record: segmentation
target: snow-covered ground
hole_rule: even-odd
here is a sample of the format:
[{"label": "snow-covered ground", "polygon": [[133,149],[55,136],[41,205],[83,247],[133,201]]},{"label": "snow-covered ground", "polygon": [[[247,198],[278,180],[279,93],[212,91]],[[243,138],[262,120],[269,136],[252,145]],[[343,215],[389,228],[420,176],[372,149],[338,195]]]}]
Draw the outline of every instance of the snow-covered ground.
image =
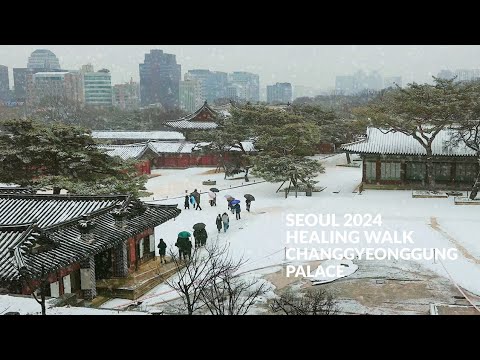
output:
[{"label": "snow-covered ground", "polygon": [[[21,315],[41,315],[41,307],[32,297],[24,296],[0,295],[0,315],[10,312],[17,312]],[[118,311],[113,310],[66,306],[62,307],[54,307],[53,304],[56,299],[46,300],[46,314],[49,315],[145,315],[148,313],[136,311]]]},{"label": "snow-covered ground", "polygon": [[[447,277],[446,268],[456,283],[473,293],[480,295],[480,243],[476,234],[480,216],[480,207],[454,205],[453,197],[436,199],[413,199],[411,191],[377,190],[367,190],[360,194],[354,192],[361,180],[361,169],[335,166],[345,163],[345,154],[321,157],[326,171],[318,176],[318,185],[327,189],[308,198],[303,192],[296,198],[291,194],[286,200],[283,192],[275,192],[280,185],[265,182],[251,174],[249,183],[245,183],[243,178],[232,180],[223,180],[224,174],[206,173],[213,168],[192,168],[184,170],[154,170],[161,175],[148,181],[147,189],[155,194],[143,200],[164,204],[177,204],[183,211],[179,217],[156,228],[156,241],[163,237],[169,248],[177,249],[173,246],[179,232],[185,230],[193,232],[192,227],[197,222],[204,222],[210,238],[206,241],[217,241],[221,244],[228,244],[234,257],[243,256],[249,260],[241,269],[241,273],[276,272],[286,263],[299,264],[303,261],[285,260],[285,246],[317,248],[335,247],[340,248],[398,248],[402,247],[419,248],[458,249],[458,260],[397,260],[389,261],[396,269],[411,268],[412,262],[421,269],[431,270],[441,276]],[[382,231],[392,232],[413,231],[410,236],[415,244],[368,244],[363,238],[359,244],[307,244],[286,245],[286,231],[295,229],[345,232]],[[287,226],[286,217],[288,213],[303,214],[334,214],[339,226],[328,225],[316,228]],[[201,185],[204,180],[217,180],[215,187],[221,190],[218,194],[217,207],[211,207],[208,202],[208,194],[202,194],[201,201],[202,210],[183,210],[185,190],[189,193],[196,189],[203,192],[212,187]],[[179,297],[167,285],[163,284],[153,289],[141,299],[145,308],[160,306],[165,302]],[[345,214],[360,214],[364,220],[366,214],[380,214],[382,223],[371,227],[345,225]],[[228,212],[225,198],[227,194],[241,200],[242,210],[240,220],[236,220],[234,215]],[[217,233],[215,217],[227,211],[230,218],[230,227],[227,232]],[[132,302],[127,300],[115,299],[104,304],[102,308],[119,308]],[[245,211],[243,194],[253,194],[256,199],[252,204],[250,213]]]}]

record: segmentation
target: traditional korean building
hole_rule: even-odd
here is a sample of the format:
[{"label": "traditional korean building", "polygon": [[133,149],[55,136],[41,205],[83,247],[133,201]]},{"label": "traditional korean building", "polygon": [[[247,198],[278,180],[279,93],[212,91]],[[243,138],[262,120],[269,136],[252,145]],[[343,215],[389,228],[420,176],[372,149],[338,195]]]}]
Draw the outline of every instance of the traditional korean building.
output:
[{"label": "traditional korean building", "polygon": [[181,132],[172,130],[173,131],[92,131],[92,136],[98,143],[119,144],[128,144],[141,143],[151,141],[185,141],[185,136]]},{"label": "traditional korean building", "polygon": [[175,206],[148,205],[124,195],[112,196],[40,195],[24,194],[0,194],[0,287],[7,288],[11,293],[30,294],[38,288],[41,283],[47,283],[47,296],[57,297],[67,293],[75,293],[81,298],[92,299],[97,295],[96,281],[116,277],[125,277],[140,265],[154,259],[155,251],[154,228],[177,216],[182,212]]},{"label": "traditional korean building", "polygon": [[211,130],[217,128],[220,121],[225,115],[222,113],[216,111],[208,105],[206,101],[198,110],[193,113],[176,120],[166,122],[165,125],[166,125],[178,131],[182,132],[187,140],[191,139],[189,136],[193,131]]},{"label": "traditional korean building", "polygon": [[[342,145],[341,149],[347,153],[360,154],[363,161],[362,170],[362,182],[369,187],[385,187],[385,185],[395,185],[399,188],[425,188],[427,179],[426,150],[413,137],[397,132],[386,133],[374,128],[368,128],[366,138],[356,142]],[[474,151],[462,144],[452,146],[451,140],[452,134],[451,130],[445,129],[436,136],[432,144],[434,168],[434,179],[439,188],[449,188],[470,189],[479,170],[477,157]]]}]

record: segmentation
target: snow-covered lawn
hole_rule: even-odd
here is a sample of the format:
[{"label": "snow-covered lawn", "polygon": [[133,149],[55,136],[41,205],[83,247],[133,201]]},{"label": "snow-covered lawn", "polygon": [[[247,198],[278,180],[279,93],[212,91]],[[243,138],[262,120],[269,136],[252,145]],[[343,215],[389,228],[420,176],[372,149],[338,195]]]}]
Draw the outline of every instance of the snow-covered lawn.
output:
[{"label": "snow-covered lawn", "polygon": [[[41,307],[32,297],[22,296],[0,295],[0,315],[10,312],[17,312],[21,315],[41,315]],[[66,306],[62,307],[54,307],[53,303],[56,299],[46,300],[46,314],[49,315],[145,315],[148,313],[136,311],[117,311],[113,310]]]},{"label": "snow-covered lawn", "polygon": [[[183,211],[179,217],[156,228],[156,241],[163,237],[168,246],[167,251],[174,246],[178,232],[185,230],[193,232],[192,227],[197,222],[204,222],[210,238],[206,241],[217,241],[222,244],[227,243],[235,257],[243,256],[249,260],[241,269],[241,273],[264,271],[278,271],[280,265],[285,265],[286,234],[288,230],[330,230],[340,232],[365,231],[414,232],[410,235],[415,244],[368,244],[363,240],[358,244],[299,244],[287,246],[316,248],[335,247],[363,248],[367,247],[396,248],[403,247],[448,249],[456,248],[460,257],[456,260],[446,260],[442,262],[430,260],[412,260],[422,267],[433,271],[442,276],[447,276],[443,265],[458,284],[473,293],[480,295],[480,242],[476,232],[479,226],[480,206],[455,206],[453,197],[447,198],[417,199],[412,197],[412,191],[376,190],[367,190],[360,194],[353,192],[361,181],[361,169],[335,166],[346,162],[344,154],[322,158],[326,171],[318,176],[318,186],[327,187],[321,192],[307,198],[303,193],[296,198],[291,194],[286,200],[283,192],[275,193],[279,185],[265,182],[251,174],[249,183],[245,183],[243,178],[235,180],[223,180],[224,174],[205,174],[210,168],[192,168],[184,170],[154,170],[162,175],[148,180],[147,187],[154,195],[143,200],[170,198],[154,203],[177,204]],[[208,194],[202,194],[201,201],[202,210],[183,210],[184,198],[171,199],[191,192],[195,189],[206,192],[211,186],[203,186],[201,182],[209,179],[218,181],[215,187],[221,190],[218,194],[217,207],[211,207],[208,202]],[[320,228],[288,227],[285,219],[288,213],[303,214],[334,214],[339,226],[326,225]],[[156,305],[179,296],[163,283],[152,290],[142,298],[143,306]],[[366,227],[360,226],[345,226],[345,214],[360,214],[363,218],[366,214],[381,215],[381,226]],[[227,210],[226,194],[241,200],[242,209],[240,221]],[[230,227],[226,233],[218,233],[215,223],[216,215],[227,211],[230,217]],[[104,308],[120,308],[130,301],[114,299],[104,304]],[[244,195],[248,193],[254,195],[256,199],[252,204],[250,213],[245,211]],[[405,260],[394,261],[396,269],[409,266]],[[250,186],[239,187],[242,183]],[[302,261],[291,261],[296,264]]]}]

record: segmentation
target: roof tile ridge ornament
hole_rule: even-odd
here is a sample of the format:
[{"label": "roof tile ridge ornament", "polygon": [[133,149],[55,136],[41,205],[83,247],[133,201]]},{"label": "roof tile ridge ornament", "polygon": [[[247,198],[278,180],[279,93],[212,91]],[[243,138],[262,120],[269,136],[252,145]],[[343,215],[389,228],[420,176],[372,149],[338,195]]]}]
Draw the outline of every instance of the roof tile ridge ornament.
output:
[{"label": "roof tile ridge ornament", "polygon": [[96,222],[95,221],[91,219],[90,215],[86,214],[85,213],[77,223],[77,229],[79,230],[80,234],[80,239],[88,243],[92,243],[94,241],[94,237],[93,230],[96,226]]}]

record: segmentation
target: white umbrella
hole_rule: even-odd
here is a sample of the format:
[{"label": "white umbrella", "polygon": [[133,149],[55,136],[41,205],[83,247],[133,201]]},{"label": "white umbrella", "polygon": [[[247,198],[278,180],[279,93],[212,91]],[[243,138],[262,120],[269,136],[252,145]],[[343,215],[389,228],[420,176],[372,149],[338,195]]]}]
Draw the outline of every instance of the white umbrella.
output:
[{"label": "white umbrella", "polygon": [[215,199],[216,197],[215,193],[211,191],[210,190],[208,194],[211,199]]}]

